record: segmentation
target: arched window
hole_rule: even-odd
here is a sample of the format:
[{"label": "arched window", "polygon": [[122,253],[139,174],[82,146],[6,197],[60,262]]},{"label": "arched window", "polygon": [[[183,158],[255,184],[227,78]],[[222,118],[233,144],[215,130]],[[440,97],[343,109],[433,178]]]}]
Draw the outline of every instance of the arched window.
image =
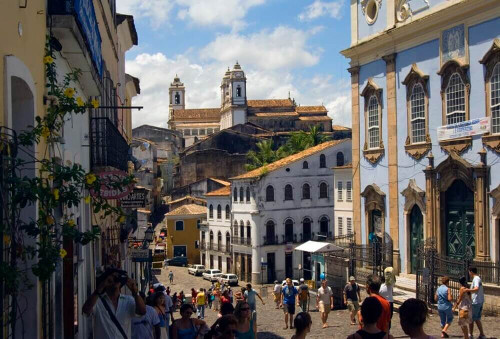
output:
[{"label": "arched window", "polygon": [[201,243],[204,244],[205,244],[206,237],[205,236],[205,231],[202,231],[201,234]]},{"label": "arched window", "polygon": [[235,237],[238,237],[238,222],[236,221],[234,221],[233,229],[233,233]]},{"label": "arched window", "polygon": [[220,203],[217,207],[217,219],[222,219],[222,209]]},{"label": "arched window", "polygon": [[230,209],[229,205],[226,205],[225,210],[225,219],[228,220],[230,219]]},{"label": "arched window", "polygon": [[241,219],[240,221],[240,234],[241,238],[244,238],[245,234],[245,226],[243,221]]},{"label": "arched window", "polygon": [[421,83],[417,83],[413,86],[412,93],[410,98],[411,116],[411,139],[412,143],[425,142],[426,138],[426,112],[425,95],[423,87]]},{"label": "arched window", "polygon": [[276,243],[275,230],[275,225],[273,221],[272,220],[268,220],[266,224],[266,235],[264,241],[265,244],[268,245],[274,244]]},{"label": "arched window", "polygon": [[248,186],[246,189],[246,202],[250,202],[250,196],[251,196],[250,192],[250,188]]},{"label": "arched window", "polygon": [[328,186],[325,182],[321,182],[319,188],[320,191],[319,198],[328,198]]},{"label": "arched window", "polygon": [[247,234],[247,238],[250,239],[251,237],[251,226],[249,221],[247,221],[247,227],[246,225]]},{"label": "arched window", "polygon": [[308,162],[306,161],[304,161],[302,165],[303,170],[304,169],[308,169],[309,167]]},{"label": "arched window", "polygon": [[311,223],[312,225],[311,219],[307,218],[304,218],[303,221],[303,241],[308,241],[312,239],[311,228],[312,230]]},{"label": "arched window", "polygon": [[293,190],[292,185],[288,184],[285,186],[284,197],[285,195],[285,200],[293,200]]},{"label": "arched window", "polygon": [[209,219],[213,219],[213,205],[210,205],[209,208]]},{"label": "arched window", "polygon": [[326,156],[323,154],[321,154],[320,157],[320,168],[324,168],[328,167],[326,165]]},{"label": "arched window", "polygon": [[238,85],[236,89],[236,97],[241,97],[242,95],[242,90],[240,85]]},{"label": "arched window", "polygon": [[320,220],[320,233],[324,234],[324,235],[328,236],[329,226],[329,221],[327,217],[325,216],[323,216]]},{"label": "arched window", "polygon": [[302,199],[309,199],[311,198],[310,193],[310,185],[306,183],[302,185]]},{"label": "arched window", "polygon": [[242,202],[244,201],[244,191],[243,187],[240,187],[240,192],[239,190],[240,195],[239,199],[241,203]]},{"label": "arched window", "polygon": [[465,85],[461,78],[459,74],[455,72],[451,76],[448,82],[446,89],[446,124],[452,124],[464,121],[466,120],[466,114],[465,91]]},{"label": "arched window", "polygon": [[368,128],[369,148],[380,148],[380,132],[379,109],[379,103],[377,98],[374,94],[369,98],[368,107]]},{"label": "arched window", "polygon": [[175,225],[176,227],[176,231],[184,231],[184,222],[181,220],[177,220],[179,221],[176,221]]},{"label": "arched window", "polygon": [[491,100],[490,98],[491,121],[491,129],[493,134],[500,133],[500,62],[497,62],[493,70],[492,74],[490,78],[490,94]]},{"label": "arched window", "polygon": [[221,245],[222,243],[222,234],[220,230],[218,233],[218,245]]},{"label": "arched window", "polygon": [[338,152],[336,156],[336,166],[343,166],[344,164],[344,156],[343,152]]},{"label": "arched window", "polygon": [[291,219],[287,219],[285,222],[285,242],[293,242],[293,220]]},{"label": "arched window", "polygon": [[179,92],[176,92],[175,97],[175,104],[178,105],[180,104],[180,96]]},{"label": "arched window", "polygon": [[234,202],[237,202],[238,200],[238,192],[237,188],[234,188],[233,197]]},{"label": "arched window", "polygon": [[226,251],[229,252],[230,252],[230,233],[228,232],[227,231],[225,236],[226,238]]},{"label": "arched window", "polygon": [[214,236],[213,231],[210,231],[209,236],[209,240],[210,244],[213,244],[214,238]]},{"label": "arched window", "polygon": [[266,200],[267,202],[271,202],[274,201],[274,190],[273,186],[269,185],[266,188]]}]

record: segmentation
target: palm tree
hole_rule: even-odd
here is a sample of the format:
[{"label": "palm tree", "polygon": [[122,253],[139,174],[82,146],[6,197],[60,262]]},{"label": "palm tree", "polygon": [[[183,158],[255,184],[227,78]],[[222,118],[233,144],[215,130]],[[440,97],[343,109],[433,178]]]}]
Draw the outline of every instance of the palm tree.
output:
[{"label": "palm tree", "polygon": [[257,143],[257,151],[252,150],[247,153],[247,158],[248,162],[245,166],[246,170],[248,171],[265,166],[282,158],[281,150],[275,151],[274,148],[274,144],[272,140],[264,140]]},{"label": "palm tree", "polygon": [[330,138],[324,135],[320,130],[318,126],[311,126],[308,133],[307,134],[309,145],[309,147],[315,146],[329,140]]}]

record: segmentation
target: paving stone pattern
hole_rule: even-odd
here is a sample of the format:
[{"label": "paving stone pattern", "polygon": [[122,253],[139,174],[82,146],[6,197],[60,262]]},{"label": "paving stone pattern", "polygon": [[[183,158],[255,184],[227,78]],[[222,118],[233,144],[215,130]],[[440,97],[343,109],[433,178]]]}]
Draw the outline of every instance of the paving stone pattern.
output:
[{"label": "paving stone pattern", "polygon": [[[271,287],[267,286],[268,295],[263,297],[265,306],[257,299],[258,331],[258,339],[279,338],[291,338],[294,333],[292,329],[284,330],[284,315],[282,309],[275,309],[271,293]],[[328,323],[330,327],[326,329],[321,329],[321,322],[319,313],[314,308],[316,299],[312,298],[310,308],[313,323],[310,334],[306,338],[345,338],[350,334],[356,331],[357,327],[350,324],[350,318],[347,310],[333,310],[329,316]],[[161,274],[156,276],[157,280],[166,286],[170,286],[172,293],[183,290],[185,294],[189,294],[192,287],[196,289],[210,287],[210,283],[200,277],[195,277],[187,273],[187,268],[177,267],[171,267],[162,270]],[[500,319],[493,317],[483,317],[483,325],[488,338],[493,338],[500,337]],[[427,333],[439,339],[440,333],[439,317],[435,310],[429,317],[425,327]],[[399,317],[398,313],[394,313],[391,334],[396,338],[407,338],[399,324]],[[457,319],[456,317],[449,331],[450,338],[462,338],[463,336],[461,331],[457,324]],[[208,308],[205,312],[205,320],[209,326],[214,323],[218,315],[213,311]],[[168,285],[168,272],[171,268],[174,274],[174,284]],[[266,293],[261,293],[261,285],[253,286],[261,295]],[[475,335],[480,334],[475,327]],[[244,286],[244,282],[240,282],[240,286]],[[178,318],[178,312],[173,317]],[[234,290],[240,287],[233,287]]]}]

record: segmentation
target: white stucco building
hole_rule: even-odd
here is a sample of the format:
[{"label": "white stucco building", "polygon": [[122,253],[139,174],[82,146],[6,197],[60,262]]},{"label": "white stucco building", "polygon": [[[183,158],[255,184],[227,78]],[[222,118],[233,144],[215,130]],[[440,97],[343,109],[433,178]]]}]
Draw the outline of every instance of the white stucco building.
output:
[{"label": "white stucco building", "polygon": [[334,235],[335,237],[348,235],[354,233],[353,224],[352,181],[352,163],[346,163],[345,156],[341,156],[339,152],[336,161],[336,165],[333,169],[334,195],[335,202],[334,207],[335,224],[334,229]]},{"label": "white stucco building", "polygon": [[350,163],[351,145],[350,139],[345,139],[326,142],[263,167],[231,179],[232,203],[232,240],[234,259],[234,272],[243,280],[252,281],[252,283],[271,282],[289,277],[299,278],[298,265],[304,263],[304,278],[311,279],[310,253],[292,251],[298,244],[313,239],[320,240],[333,237],[334,203],[333,167],[337,165],[337,157],[343,156],[346,163]]}]

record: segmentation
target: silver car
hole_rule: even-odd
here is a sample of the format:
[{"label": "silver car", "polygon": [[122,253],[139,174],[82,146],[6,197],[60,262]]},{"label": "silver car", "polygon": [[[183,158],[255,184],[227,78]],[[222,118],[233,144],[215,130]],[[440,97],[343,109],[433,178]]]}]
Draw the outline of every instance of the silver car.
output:
[{"label": "silver car", "polygon": [[234,274],[221,274],[218,278],[219,283],[224,283],[227,285],[233,286],[237,286],[239,281],[238,277]]}]

